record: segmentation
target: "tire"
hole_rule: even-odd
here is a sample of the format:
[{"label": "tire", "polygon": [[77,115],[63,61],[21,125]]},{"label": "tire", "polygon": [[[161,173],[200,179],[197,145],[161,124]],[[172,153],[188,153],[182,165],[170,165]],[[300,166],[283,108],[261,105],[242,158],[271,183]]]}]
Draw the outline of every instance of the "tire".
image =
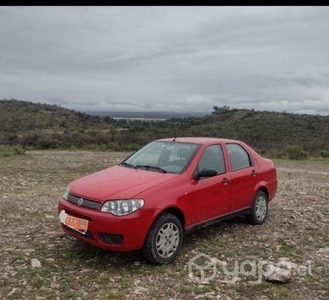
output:
[{"label": "tire", "polygon": [[150,230],[147,237],[142,250],[144,257],[150,262],[156,264],[168,264],[174,261],[178,255],[181,249],[183,241],[183,230],[182,225],[178,218],[173,215],[168,213],[164,213],[155,221]]},{"label": "tire", "polygon": [[254,199],[251,211],[247,216],[247,218],[250,224],[255,225],[259,225],[264,223],[267,218],[268,212],[268,200],[266,194],[262,191],[258,191]]}]

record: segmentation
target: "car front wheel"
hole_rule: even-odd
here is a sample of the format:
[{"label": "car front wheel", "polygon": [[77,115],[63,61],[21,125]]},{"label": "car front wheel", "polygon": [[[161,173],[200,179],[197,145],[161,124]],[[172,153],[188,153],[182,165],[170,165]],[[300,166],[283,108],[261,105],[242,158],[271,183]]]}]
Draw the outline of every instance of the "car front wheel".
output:
[{"label": "car front wheel", "polygon": [[177,217],[173,215],[168,213],[164,213],[155,221],[151,228],[149,232],[142,250],[144,256],[149,262],[159,264],[167,264],[173,262],[176,258],[182,246],[183,238],[183,229],[181,223]]},{"label": "car front wheel", "polygon": [[251,211],[248,216],[248,220],[251,224],[255,225],[259,225],[264,223],[267,217],[268,213],[268,200],[266,194],[262,191],[258,191],[254,199],[253,205],[252,206]]}]

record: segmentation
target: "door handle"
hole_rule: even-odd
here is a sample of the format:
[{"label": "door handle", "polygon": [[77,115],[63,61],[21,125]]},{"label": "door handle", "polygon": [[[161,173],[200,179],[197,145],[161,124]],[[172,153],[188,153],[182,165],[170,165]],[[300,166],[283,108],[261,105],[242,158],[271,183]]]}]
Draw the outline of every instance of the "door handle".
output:
[{"label": "door handle", "polygon": [[226,178],[224,178],[221,182],[221,183],[226,184],[230,182],[230,180]]},{"label": "door handle", "polygon": [[253,170],[252,169],[251,175],[253,176],[255,176],[259,173],[257,171]]}]

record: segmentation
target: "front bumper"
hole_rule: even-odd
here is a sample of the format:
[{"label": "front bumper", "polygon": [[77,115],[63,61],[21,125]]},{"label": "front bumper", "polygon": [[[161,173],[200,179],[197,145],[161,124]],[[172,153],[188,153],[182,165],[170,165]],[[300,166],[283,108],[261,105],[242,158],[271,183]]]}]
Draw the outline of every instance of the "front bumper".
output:
[{"label": "front bumper", "polygon": [[116,251],[125,251],[138,250],[142,248],[146,237],[151,226],[157,215],[158,211],[149,209],[140,209],[126,216],[115,216],[109,213],[99,211],[81,207],[63,199],[60,199],[58,205],[58,214],[63,210],[70,216],[86,219],[89,221],[87,232],[85,234],[78,232],[71,228],[61,223],[62,229],[69,234],[80,240],[102,249]]}]

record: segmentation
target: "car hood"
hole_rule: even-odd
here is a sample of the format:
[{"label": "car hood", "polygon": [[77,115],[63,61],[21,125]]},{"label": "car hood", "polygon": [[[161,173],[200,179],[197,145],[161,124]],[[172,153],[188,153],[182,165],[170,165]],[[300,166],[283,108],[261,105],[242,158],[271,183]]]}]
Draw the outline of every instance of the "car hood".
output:
[{"label": "car hood", "polygon": [[104,201],[112,199],[127,199],[132,198],[149,189],[165,182],[179,176],[179,174],[163,173],[120,166],[115,166],[104,170],[85,176],[74,181],[70,184],[70,192],[75,195],[83,198],[92,199],[100,201]]}]

